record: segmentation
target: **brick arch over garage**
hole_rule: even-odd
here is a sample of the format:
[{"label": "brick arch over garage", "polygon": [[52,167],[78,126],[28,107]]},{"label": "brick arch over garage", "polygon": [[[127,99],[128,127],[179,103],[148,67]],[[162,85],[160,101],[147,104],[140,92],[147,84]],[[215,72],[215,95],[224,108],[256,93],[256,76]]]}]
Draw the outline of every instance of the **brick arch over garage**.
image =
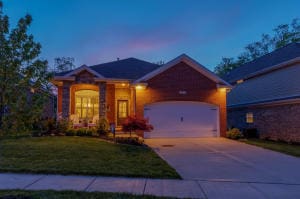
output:
[{"label": "brick arch over garage", "polygon": [[195,101],[202,102],[215,105],[219,107],[220,122],[220,132],[221,136],[225,136],[226,130],[226,90],[218,89],[216,83],[207,77],[197,71],[184,62],[181,62],[168,69],[148,80],[146,82],[148,85],[146,89],[142,90],[136,90],[136,113],[139,117],[144,115],[144,105],[162,101]]}]

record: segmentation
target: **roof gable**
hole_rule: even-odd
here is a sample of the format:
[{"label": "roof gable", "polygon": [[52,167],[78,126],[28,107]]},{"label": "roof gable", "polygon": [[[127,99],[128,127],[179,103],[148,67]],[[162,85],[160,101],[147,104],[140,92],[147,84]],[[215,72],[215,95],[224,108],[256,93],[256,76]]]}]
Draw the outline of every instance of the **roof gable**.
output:
[{"label": "roof gable", "polygon": [[94,70],[89,67],[85,65],[81,65],[83,66],[77,68],[77,69],[71,71],[63,75],[63,76],[67,77],[69,76],[76,75],[84,71],[87,71],[92,74],[99,78],[104,78],[103,76]]},{"label": "roof gable", "polygon": [[230,84],[220,78],[215,74],[199,63],[187,55],[185,54],[183,54],[170,61],[161,67],[149,73],[135,81],[137,83],[146,81],[152,78],[174,66],[175,66],[181,62],[183,62],[194,69],[198,72],[210,79],[218,84],[222,84],[230,87]]}]

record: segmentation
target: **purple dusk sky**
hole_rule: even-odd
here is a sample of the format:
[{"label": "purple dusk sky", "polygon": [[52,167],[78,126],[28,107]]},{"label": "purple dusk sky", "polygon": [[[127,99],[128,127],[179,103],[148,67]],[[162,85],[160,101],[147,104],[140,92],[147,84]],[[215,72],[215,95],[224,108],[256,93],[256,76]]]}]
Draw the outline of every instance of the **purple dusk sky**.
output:
[{"label": "purple dusk sky", "polygon": [[262,33],[270,33],[275,26],[285,23],[290,23],[293,18],[299,17],[300,0],[242,0],[238,1],[232,0],[140,0],[109,0],[105,1],[99,0],[4,0],[4,13],[10,15],[11,25],[15,25],[18,19],[27,13],[31,14],[34,20],[29,32],[34,34],[36,40],[42,44],[42,57],[46,59],[52,64],[55,57],[68,56],[75,58],[77,67],[83,64],[91,65],[111,61],[115,61],[117,57],[122,58],[134,57],[152,62],[156,62],[162,60],[166,62],[182,53],[186,53],[207,67],[212,70],[220,61],[222,57],[235,56],[241,52],[246,44],[258,40]]}]

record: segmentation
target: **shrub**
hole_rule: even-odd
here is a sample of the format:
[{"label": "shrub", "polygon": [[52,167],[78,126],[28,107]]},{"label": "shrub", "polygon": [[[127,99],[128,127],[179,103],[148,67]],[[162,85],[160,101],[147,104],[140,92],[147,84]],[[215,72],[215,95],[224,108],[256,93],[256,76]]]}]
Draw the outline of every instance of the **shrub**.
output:
[{"label": "shrub", "polygon": [[93,127],[95,128],[91,128],[90,130],[91,132],[91,136],[98,136],[97,128]]},{"label": "shrub", "polygon": [[85,136],[93,136],[93,135],[95,131],[96,130],[91,129],[81,128],[77,129],[69,129],[66,134],[68,136],[82,136],[80,137]]},{"label": "shrub", "polygon": [[71,126],[71,124],[69,120],[64,118],[62,118],[58,120],[57,125],[57,129],[59,133],[66,133],[67,131]]},{"label": "shrub", "polygon": [[140,137],[116,137],[115,140],[115,142],[123,144],[127,144],[132,145],[140,146],[144,145],[144,140],[139,138]]},{"label": "shrub", "polygon": [[65,134],[67,136],[75,136],[77,132],[76,131],[75,129],[68,129]]},{"label": "shrub", "polygon": [[93,130],[91,129],[86,129],[85,134],[85,136],[93,136]]},{"label": "shrub", "polygon": [[57,130],[57,128],[55,120],[52,118],[42,118],[42,119],[35,121],[32,126],[32,136],[40,136],[54,134],[58,133]]},{"label": "shrub", "polygon": [[80,128],[76,130],[76,136],[85,136],[86,132],[86,129],[82,128]]},{"label": "shrub", "polygon": [[153,126],[151,124],[150,125],[148,120],[144,118],[140,118],[135,116],[130,116],[126,118],[126,119],[122,125],[122,130],[125,132],[129,132],[131,137],[131,133],[133,132],[142,131],[149,131],[153,130]]},{"label": "shrub", "polygon": [[107,119],[102,117],[102,119],[101,117],[97,123],[97,126],[96,126],[98,134],[101,135],[107,135],[110,130],[110,127],[108,122]]},{"label": "shrub", "polygon": [[229,130],[226,132],[226,137],[232,139],[238,139],[242,138],[242,134],[238,128],[233,128]]}]

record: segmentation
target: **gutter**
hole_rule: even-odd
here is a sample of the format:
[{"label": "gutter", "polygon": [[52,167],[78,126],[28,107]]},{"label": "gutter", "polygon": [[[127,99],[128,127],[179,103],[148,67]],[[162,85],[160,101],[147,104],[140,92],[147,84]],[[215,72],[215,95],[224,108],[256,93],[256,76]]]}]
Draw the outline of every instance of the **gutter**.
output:
[{"label": "gutter", "polygon": [[247,107],[266,106],[280,105],[296,103],[300,103],[300,95],[294,95],[296,96],[291,96],[282,98],[266,100],[259,101],[246,103],[242,104],[236,104],[227,106],[228,109],[244,108]]}]

